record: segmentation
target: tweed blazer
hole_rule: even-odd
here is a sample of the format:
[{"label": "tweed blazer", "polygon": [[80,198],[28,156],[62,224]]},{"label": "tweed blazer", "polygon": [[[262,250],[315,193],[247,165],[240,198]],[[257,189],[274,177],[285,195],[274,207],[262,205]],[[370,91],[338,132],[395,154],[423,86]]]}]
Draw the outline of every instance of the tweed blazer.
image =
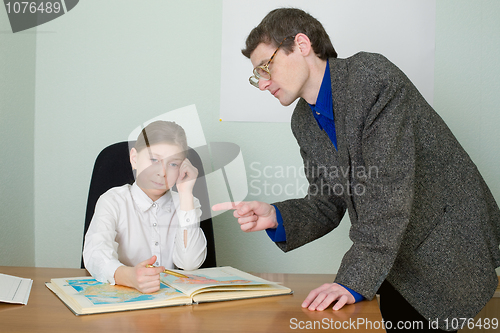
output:
[{"label": "tweed blazer", "polygon": [[354,290],[371,300],[386,278],[420,314],[432,320],[439,319],[439,327],[446,329],[444,319],[474,317],[493,295],[498,282],[495,270],[500,264],[500,211],[493,197],[475,165],[441,118],[425,100],[403,72],[383,56],[369,53],[359,53],[347,59],[329,58],[334,115],[338,146],[336,150],[327,134],[319,128],[307,103],[301,98],[293,113],[291,127],[299,146],[309,184],[309,194],[304,198],[275,203],[282,215],[287,241],[276,244],[283,250],[289,251],[321,237],[338,226],[347,209],[351,224],[349,236],[353,244],[344,256],[335,281]]}]

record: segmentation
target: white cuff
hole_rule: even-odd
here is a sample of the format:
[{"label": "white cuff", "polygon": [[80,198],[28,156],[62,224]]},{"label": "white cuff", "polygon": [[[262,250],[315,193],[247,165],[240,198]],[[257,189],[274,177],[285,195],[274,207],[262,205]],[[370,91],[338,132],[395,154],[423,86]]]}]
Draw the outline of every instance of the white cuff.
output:
[{"label": "white cuff", "polygon": [[184,228],[191,227],[199,227],[199,223],[198,219],[196,215],[196,209],[193,209],[188,211],[184,211],[179,209],[177,212],[178,214],[178,218],[180,227]]}]

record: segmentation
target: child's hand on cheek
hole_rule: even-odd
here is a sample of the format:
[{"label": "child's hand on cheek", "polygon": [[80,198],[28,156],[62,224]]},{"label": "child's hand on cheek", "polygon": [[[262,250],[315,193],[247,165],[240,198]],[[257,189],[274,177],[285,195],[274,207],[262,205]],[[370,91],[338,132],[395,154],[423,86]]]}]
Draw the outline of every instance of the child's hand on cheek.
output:
[{"label": "child's hand on cheek", "polygon": [[196,179],[198,175],[198,169],[193,166],[190,161],[186,158],[181,164],[179,170],[179,174],[176,183],[177,189],[180,194],[192,194],[192,192]]},{"label": "child's hand on cheek", "polygon": [[186,158],[181,164],[179,170],[179,174],[176,183],[177,189],[179,193],[180,199],[180,209],[185,211],[189,211],[194,209],[194,200],[192,191],[198,174],[198,170],[192,165],[190,161]]}]

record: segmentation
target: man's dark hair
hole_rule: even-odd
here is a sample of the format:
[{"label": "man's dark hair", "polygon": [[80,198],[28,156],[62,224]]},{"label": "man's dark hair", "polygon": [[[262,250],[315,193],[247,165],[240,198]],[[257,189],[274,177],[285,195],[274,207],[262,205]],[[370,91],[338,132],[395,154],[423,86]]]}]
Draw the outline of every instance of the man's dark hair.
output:
[{"label": "man's dark hair", "polygon": [[[314,52],[320,59],[325,60],[331,57],[337,58],[337,54],[331,42],[329,37],[321,23],[309,14],[299,9],[293,8],[278,8],[268,13],[257,27],[252,30],[246,40],[246,48],[242,50],[243,55],[249,58],[258,45],[262,43],[275,45],[276,47],[287,37],[294,36],[299,33],[304,33],[310,39]],[[282,47],[288,55],[293,51],[294,40],[290,38],[283,42]]]}]

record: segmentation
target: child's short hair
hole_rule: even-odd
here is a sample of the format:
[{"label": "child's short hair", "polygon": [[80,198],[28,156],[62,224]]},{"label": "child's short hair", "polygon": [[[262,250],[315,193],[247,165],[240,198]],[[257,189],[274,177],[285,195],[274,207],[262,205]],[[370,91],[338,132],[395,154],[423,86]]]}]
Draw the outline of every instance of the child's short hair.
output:
[{"label": "child's short hair", "polygon": [[155,121],[146,126],[141,132],[138,137],[134,147],[139,152],[143,149],[152,145],[162,143],[179,145],[182,149],[185,155],[187,155],[188,146],[187,143],[187,139],[183,128],[174,122],[168,121]]}]

